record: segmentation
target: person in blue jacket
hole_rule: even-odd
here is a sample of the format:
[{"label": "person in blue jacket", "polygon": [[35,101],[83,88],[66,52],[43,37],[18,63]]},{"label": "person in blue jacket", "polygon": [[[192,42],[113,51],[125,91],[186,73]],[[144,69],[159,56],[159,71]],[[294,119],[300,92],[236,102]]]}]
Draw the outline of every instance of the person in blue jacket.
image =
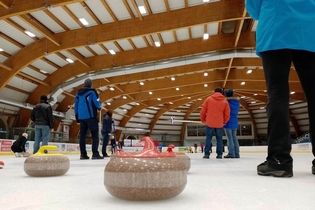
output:
[{"label": "person in blue jacket", "polygon": [[224,126],[227,137],[228,143],[228,154],[223,158],[240,158],[239,143],[236,134],[237,134],[238,124],[238,114],[240,107],[240,102],[238,97],[233,97],[233,90],[231,89],[226,89],[225,91],[225,95],[229,104],[230,108],[230,118],[228,122]]},{"label": "person in blue jacket", "polygon": [[[246,0],[246,8],[251,17],[258,21],[256,36],[256,49],[257,53],[262,59],[268,94],[268,103],[267,107],[268,117],[268,129],[267,133],[268,149],[268,154],[265,162],[257,166],[257,173],[260,175],[280,177],[293,177],[293,160],[291,156],[291,143],[289,135],[289,114],[288,110],[289,102],[289,89],[288,80],[291,63],[293,63],[300,80],[308,104],[309,122],[309,126],[312,142],[312,152],[315,157],[315,146],[314,142],[315,126],[315,90],[314,86],[315,78],[315,0]],[[315,160],[312,161],[312,173],[315,174]]]},{"label": "person in blue jacket", "polygon": [[80,123],[80,139],[79,143],[80,145],[80,152],[81,154],[80,159],[89,159],[86,149],[86,139],[87,131],[90,130],[92,137],[92,159],[103,159],[103,157],[99,155],[98,149],[99,141],[99,130],[97,116],[97,110],[101,110],[101,104],[96,90],[92,88],[92,83],[91,79],[86,79],[84,82],[84,87],[79,90],[75,98],[75,116],[76,120]]}]

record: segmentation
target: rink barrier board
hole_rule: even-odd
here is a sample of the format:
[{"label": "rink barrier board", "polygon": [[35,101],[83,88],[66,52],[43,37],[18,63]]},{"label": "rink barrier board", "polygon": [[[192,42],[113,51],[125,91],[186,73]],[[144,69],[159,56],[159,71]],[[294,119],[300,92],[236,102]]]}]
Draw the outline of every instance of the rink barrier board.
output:
[{"label": "rink barrier board", "polygon": [[[58,153],[67,154],[80,154],[79,144],[49,142],[49,145],[56,145],[58,148]],[[0,155],[15,155],[11,150],[11,146],[15,140],[7,139],[0,139]],[[240,146],[240,153],[267,153],[267,146]],[[312,151],[311,143],[302,143],[300,144],[292,144],[292,152],[299,153],[308,153]],[[176,153],[188,153],[188,148],[191,147],[193,152],[195,147],[191,146],[182,146],[180,147],[176,147],[172,150]],[[132,147],[123,147],[123,150],[129,152],[138,152],[142,151],[143,147],[137,146]],[[26,151],[32,153],[33,146],[34,142],[30,141],[26,143]],[[91,153],[91,145],[87,143],[86,148],[88,153]],[[158,148],[162,150],[162,152],[166,152],[167,146],[162,148]],[[107,147],[107,151],[110,153],[111,146],[109,144]],[[201,153],[201,148],[198,147],[196,152]],[[227,147],[225,147],[225,152],[228,152]],[[101,149],[101,144],[98,148]]]}]

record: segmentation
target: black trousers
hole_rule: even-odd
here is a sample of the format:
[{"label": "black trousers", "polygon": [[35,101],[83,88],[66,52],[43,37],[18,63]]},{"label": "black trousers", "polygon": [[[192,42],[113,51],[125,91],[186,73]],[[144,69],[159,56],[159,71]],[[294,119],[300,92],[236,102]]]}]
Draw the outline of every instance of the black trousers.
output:
[{"label": "black trousers", "polygon": [[289,134],[289,113],[288,109],[289,103],[289,86],[288,82],[291,63],[293,63],[297,72],[301,84],[305,94],[308,105],[309,121],[309,129],[312,140],[312,152],[315,157],[315,86],[315,53],[306,51],[298,50],[282,49],[284,50],[277,50],[262,52],[262,58],[267,86],[268,96],[267,112],[268,118],[268,152],[267,161],[280,165],[288,166],[292,166],[292,158],[290,154],[291,150],[291,140]]},{"label": "black trousers", "polygon": [[99,133],[98,121],[95,119],[90,119],[88,120],[80,120],[80,140],[79,145],[80,143],[80,149],[81,155],[85,155],[87,154],[86,149],[86,137],[88,130],[90,130],[92,137],[92,151],[93,155],[95,155],[99,154],[98,150],[99,140]]}]

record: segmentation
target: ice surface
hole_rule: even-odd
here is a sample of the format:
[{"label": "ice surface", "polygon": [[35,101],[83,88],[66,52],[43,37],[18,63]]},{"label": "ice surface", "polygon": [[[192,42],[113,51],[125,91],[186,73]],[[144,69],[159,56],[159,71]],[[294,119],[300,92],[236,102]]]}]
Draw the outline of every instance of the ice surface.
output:
[{"label": "ice surface", "polygon": [[66,175],[58,177],[46,177],[42,178],[30,177],[25,174],[23,168],[25,158],[18,158],[11,156],[0,156],[0,160],[6,161],[4,169],[0,169],[0,210],[84,210],[104,209],[109,210],[150,210],[158,209],[191,210],[292,210],[315,210],[315,175],[311,175],[311,165],[312,157],[311,153],[293,153],[294,161],[294,178],[284,178],[264,177],[256,175],[256,166],[265,160],[265,152],[259,152],[241,153],[241,159],[225,159],[217,160],[213,154],[209,159],[202,159],[202,153],[190,154],[191,160],[191,168],[188,174],[188,181],[185,190],[178,196],[168,200],[148,202],[135,202],[122,200],[111,196],[106,190],[103,183],[104,169],[109,159],[101,160],[80,160],[78,155],[70,155],[71,164],[70,168]]}]

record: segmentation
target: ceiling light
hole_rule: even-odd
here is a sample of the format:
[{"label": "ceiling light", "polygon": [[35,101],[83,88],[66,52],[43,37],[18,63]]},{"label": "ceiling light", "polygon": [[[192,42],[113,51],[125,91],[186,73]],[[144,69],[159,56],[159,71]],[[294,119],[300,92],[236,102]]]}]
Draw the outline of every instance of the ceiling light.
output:
[{"label": "ceiling light", "polygon": [[138,105],[136,106],[140,105],[137,101],[135,104],[136,105]]},{"label": "ceiling light", "polygon": [[79,21],[85,26],[89,25],[88,21],[84,18],[79,18]]},{"label": "ceiling light", "polygon": [[110,87],[109,89],[110,91],[114,91],[116,89],[114,87]]},{"label": "ceiling light", "polygon": [[241,81],[241,85],[245,85],[247,83],[243,81],[242,83]]},{"label": "ceiling light", "polygon": [[153,94],[150,90],[149,94],[152,95]]},{"label": "ceiling light", "polygon": [[255,93],[254,96],[257,96],[259,94]]},{"label": "ceiling light", "polygon": [[161,98],[157,98],[158,101],[161,101]]},{"label": "ceiling light", "polygon": [[177,91],[179,91],[181,89],[177,87],[176,90]]},{"label": "ceiling light", "polygon": [[208,87],[208,84],[204,84],[204,87]]},{"label": "ceiling light", "polygon": [[246,98],[246,96],[241,96],[242,99]]},{"label": "ceiling light", "polygon": [[170,80],[175,81],[175,77],[174,76],[170,78],[172,79]]},{"label": "ceiling light", "polygon": [[186,97],[189,99],[191,99],[191,97]]},{"label": "ceiling light", "polygon": [[24,33],[33,38],[37,36],[33,33],[29,31],[25,30]]},{"label": "ceiling light", "polygon": [[248,69],[246,73],[248,74],[251,74],[253,70],[252,69],[249,69],[249,71]]},{"label": "ceiling light", "polygon": [[121,97],[124,99],[127,99],[127,97],[125,96]]},{"label": "ceiling light", "polygon": [[44,74],[48,74],[49,73],[45,71],[41,69],[40,68],[40,72]]},{"label": "ceiling light", "polygon": [[70,58],[66,58],[66,61],[69,63],[74,63],[74,61]]},{"label": "ceiling light", "polygon": [[123,111],[127,112],[128,110],[127,109],[123,109]]},{"label": "ceiling light", "polygon": [[179,110],[177,110],[177,112],[182,112]]},{"label": "ceiling light", "polygon": [[291,95],[295,94],[295,91],[291,91],[290,93]]},{"label": "ceiling light", "polygon": [[201,101],[203,99],[199,98],[197,100]]},{"label": "ceiling light", "polygon": [[255,104],[256,102],[257,101],[252,101],[251,104]]},{"label": "ceiling light", "polygon": [[109,52],[110,54],[115,55],[117,53],[112,49],[110,49]]},{"label": "ceiling light", "polygon": [[260,107],[261,110],[266,108],[264,107]]},{"label": "ceiling light", "polygon": [[147,13],[145,7],[143,6],[138,6],[138,8],[141,14],[146,14]]},{"label": "ceiling light", "polygon": [[0,52],[4,51],[1,47],[0,49]]},{"label": "ceiling light", "polygon": [[140,85],[144,85],[144,82],[142,81],[139,82]]},{"label": "ceiling light", "polygon": [[264,92],[267,92],[267,90],[264,90]]},{"label": "ceiling light", "polygon": [[107,102],[107,105],[111,105],[111,103],[109,102]]},{"label": "ceiling light", "polygon": [[205,77],[208,76],[208,72],[204,72],[204,74],[203,74]]},{"label": "ceiling light", "polygon": [[292,105],[296,103],[295,102],[291,102],[288,104]]},{"label": "ceiling light", "polygon": [[161,43],[159,41],[155,41],[154,43],[156,47],[160,47],[161,45]]},{"label": "ceiling light", "polygon": [[173,104],[173,102],[169,102],[169,104]]},{"label": "ceiling light", "polygon": [[207,3],[211,0],[203,0],[204,3]]},{"label": "ceiling light", "polygon": [[209,34],[208,33],[204,33],[203,36],[204,41],[205,40],[209,39]]}]

